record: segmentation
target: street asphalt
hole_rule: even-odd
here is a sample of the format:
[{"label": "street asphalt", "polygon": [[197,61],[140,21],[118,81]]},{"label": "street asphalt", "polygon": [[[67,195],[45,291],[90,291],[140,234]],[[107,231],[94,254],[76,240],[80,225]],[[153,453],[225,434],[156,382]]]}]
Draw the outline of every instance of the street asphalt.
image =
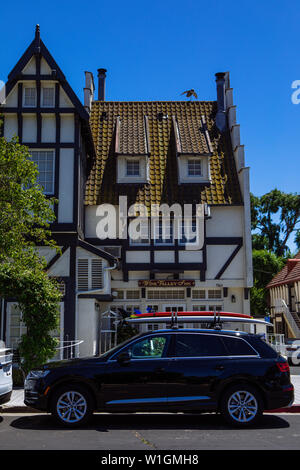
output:
[{"label": "street asphalt", "polygon": [[0,450],[90,450],[107,451],[111,450],[136,451],[141,450],[147,452],[162,450],[288,450],[300,450],[300,414],[272,414],[264,415],[260,424],[252,428],[241,430],[232,429],[223,422],[221,416],[213,414],[159,414],[153,413],[128,415],[96,414],[91,424],[76,430],[67,430],[57,426],[50,416],[43,414],[11,414],[7,413],[0,416]]}]

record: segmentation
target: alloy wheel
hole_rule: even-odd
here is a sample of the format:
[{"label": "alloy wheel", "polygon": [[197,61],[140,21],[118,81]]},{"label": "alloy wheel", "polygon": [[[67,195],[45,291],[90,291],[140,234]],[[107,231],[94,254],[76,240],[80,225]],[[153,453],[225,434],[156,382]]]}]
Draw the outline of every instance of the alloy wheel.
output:
[{"label": "alloy wheel", "polygon": [[88,407],[86,399],[83,394],[78,391],[74,391],[70,390],[70,391],[65,392],[59,397],[57,401],[56,408],[57,414],[62,421],[68,424],[74,424],[80,422],[85,416],[87,412]]},{"label": "alloy wheel", "polygon": [[258,410],[258,403],[254,395],[250,392],[246,390],[236,391],[229,397],[228,402],[228,412],[231,418],[235,421],[239,423],[248,423],[256,417]]}]

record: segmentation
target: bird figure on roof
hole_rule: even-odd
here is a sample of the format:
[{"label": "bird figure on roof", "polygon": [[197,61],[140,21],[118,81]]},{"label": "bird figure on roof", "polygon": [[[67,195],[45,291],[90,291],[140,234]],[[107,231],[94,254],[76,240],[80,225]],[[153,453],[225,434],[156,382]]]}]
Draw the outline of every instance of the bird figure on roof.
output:
[{"label": "bird figure on roof", "polygon": [[194,89],[190,89],[190,90],[185,91],[182,93],[180,94],[183,95],[185,94],[187,98],[192,97],[196,98],[197,100],[198,96],[195,90]]}]

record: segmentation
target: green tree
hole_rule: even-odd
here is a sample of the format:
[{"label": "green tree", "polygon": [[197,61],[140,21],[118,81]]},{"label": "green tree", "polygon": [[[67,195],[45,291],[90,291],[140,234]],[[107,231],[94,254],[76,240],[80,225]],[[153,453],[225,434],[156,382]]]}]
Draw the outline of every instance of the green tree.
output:
[{"label": "green tree", "polygon": [[294,234],[294,240],[296,243],[300,236],[300,194],[286,193],[275,189],[259,198],[251,193],[251,220],[253,233],[253,248],[260,250],[265,249],[276,254],[278,256],[286,256],[290,255],[287,244],[292,234]]},{"label": "green tree", "polygon": [[51,331],[57,328],[59,293],[56,282],[48,278],[45,270],[46,264],[45,259],[38,254],[36,245],[47,245],[57,249],[54,241],[50,239],[49,223],[56,219],[51,206],[55,203],[55,199],[48,199],[43,193],[42,187],[37,183],[38,169],[32,161],[27,148],[19,144],[17,138],[8,143],[4,138],[0,138],[0,298],[14,297],[20,305],[22,312],[22,318],[27,327],[27,333],[22,336],[20,344],[20,353],[23,358],[24,371],[37,366],[55,354],[55,342],[51,336]]},{"label": "green tree", "polygon": [[257,250],[253,249],[253,264],[254,284],[251,290],[250,300],[251,304],[251,313],[255,316],[265,315],[268,311],[268,291],[266,287],[271,280],[283,267],[286,261],[284,257],[279,257],[275,254],[266,250]]}]

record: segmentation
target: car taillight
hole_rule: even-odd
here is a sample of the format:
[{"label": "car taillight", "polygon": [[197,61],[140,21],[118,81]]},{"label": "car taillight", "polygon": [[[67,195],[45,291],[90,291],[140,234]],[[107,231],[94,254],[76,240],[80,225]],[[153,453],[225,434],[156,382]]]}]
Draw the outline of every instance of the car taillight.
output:
[{"label": "car taillight", "polygon": [[288,372],[290,371],[289,364],[286,362],[277,362],[276,364],[278,368],[281,372]]}]

